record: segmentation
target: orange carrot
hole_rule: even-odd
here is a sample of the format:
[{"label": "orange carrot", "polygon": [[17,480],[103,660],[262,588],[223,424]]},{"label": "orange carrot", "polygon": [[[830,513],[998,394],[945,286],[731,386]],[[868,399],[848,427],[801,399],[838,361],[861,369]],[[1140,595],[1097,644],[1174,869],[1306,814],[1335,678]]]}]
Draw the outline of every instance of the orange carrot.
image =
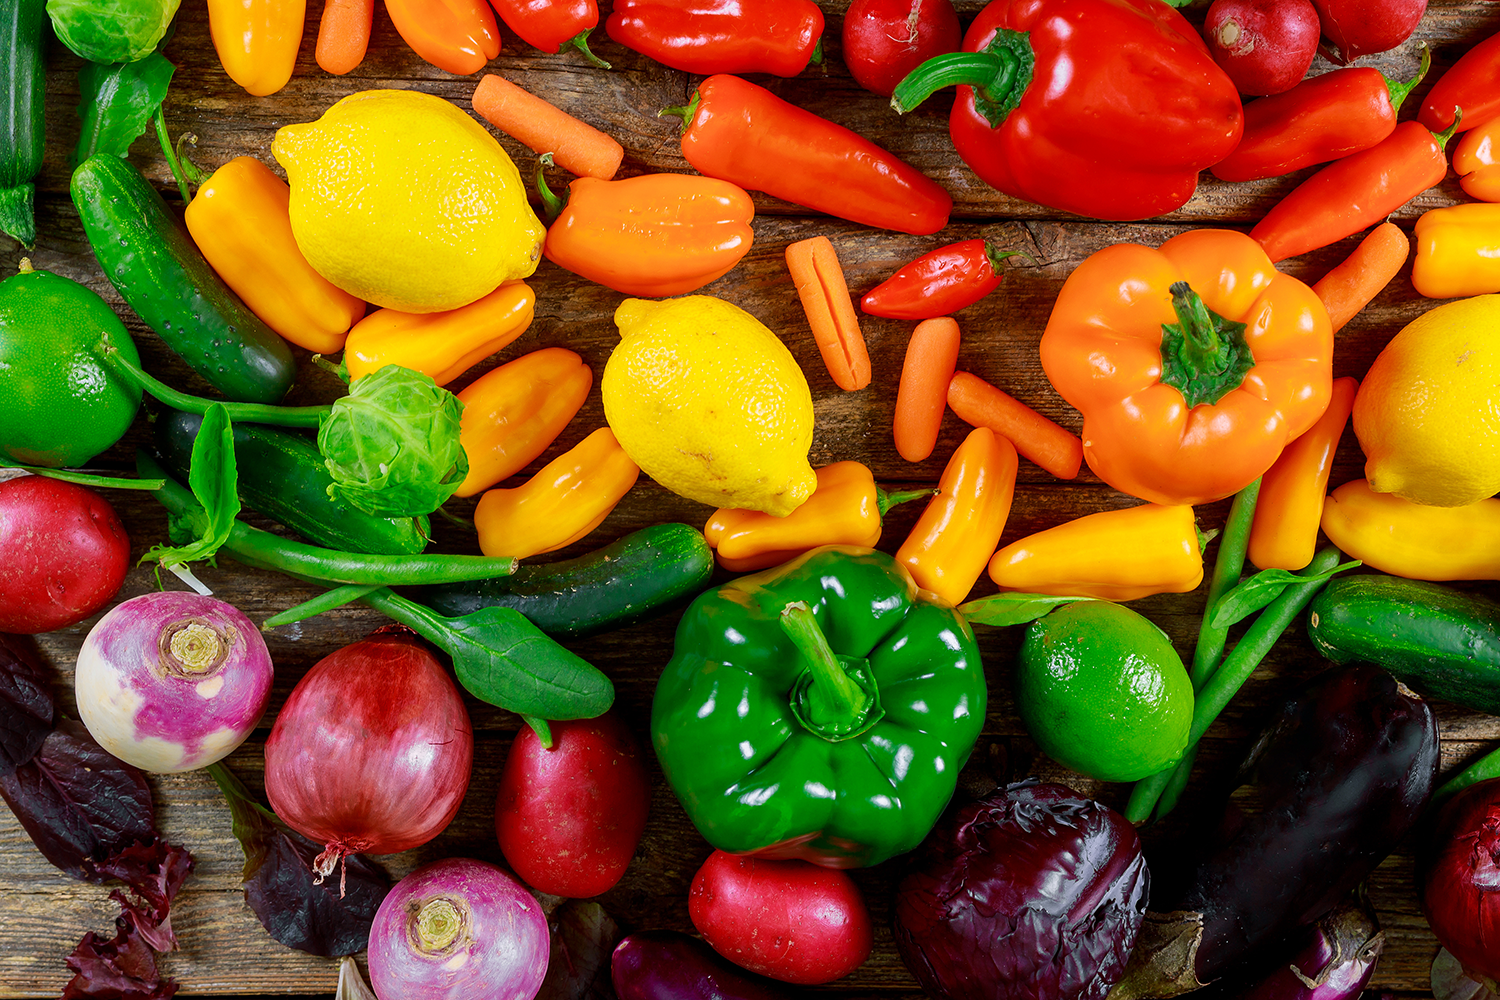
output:
[{"label": "orange carrot", "polygon": [[786,248],[786,261],[822,357],[833,380],[843,390],[863,389],[871,381],[871,367],[867,350],[843,272],[831,242],[825,237],[819,236],[793,243]]},{"label": "orange carrot", "polygon": [[374,0],[326,0],[321,18],[315,52],[316,61],[322,70],[335,75],[344,75],[356,68],[365,57],[370,37],[373,18]]},{"label": "orange carrot", "polygon": [[947,390],[947,403],[962,420],[976,427],[987,427],[1011,440],[1020,454],[1058,478],[1071,479],[1077,476],[1083,459],[1082,443],[1078,437],[987,382],[968,372],[959,371],[952,377]]},{"label": "orange carrot", "polygon": [[1386,222],[1374,228],[1344,262],[1335,267],[1312,287],[1326,307],[1334,332],[1339,331],[1393,279],[1405,263],[1410,249],[1408,238],[1394,223]]},{"label": "orange carrot", "polygon": [[495,74],[485,74],[477,85],[472,102],[473,109],[495,127],[516,139],[536,153],[552,152],[555,163],[577,176],[587,176],[605,180],[613,178],[623,158],[623,148],[618,142],[539,97]]},{"label": "orange carrot", "polygon": [[917,325],[908,343],[897,393],[893,431],[897,451],[906,461],[919,462],[929,457],[934,448],[939,432],[949,385],[955,370],[960,344],[960,331],[957,322],[949,317],[926,319]]}]

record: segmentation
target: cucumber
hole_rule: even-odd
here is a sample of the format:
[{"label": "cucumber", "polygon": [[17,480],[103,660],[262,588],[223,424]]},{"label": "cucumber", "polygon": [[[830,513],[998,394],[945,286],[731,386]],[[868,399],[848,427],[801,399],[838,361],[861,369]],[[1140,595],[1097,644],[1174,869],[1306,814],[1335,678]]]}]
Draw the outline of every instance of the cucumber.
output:
[{"label": "cucumber", "polygon": [[[314,440],[302,434],[239,421],[233,428],[238,477],[238,492],[244,504],[318,544],[342,551],[398,555],[420,553],[426,548],[430,532],[427,518],[383,518],[365,513],[327,495],[327,486],[333,481]],[[177,479],[187,482],[193,443],[203,420],[200,415],[171,411],[156,417],[154,435],[159,460]]]},{"label": "cucumber", "polygon": [[0,229],[30,250],[35,245],[34,196],[33,179],[42,166],[44,147],[44,91],[45,77],[43,29],[46,22],[45,0],[14,0],[0,6],[0,93]]},{"label": "cucumber", "polygon": [[232,400],[274,404],[285,395],[296,377],[296,363],[288,344],[245,305],[213,270],[164,200],[136,168],[116,155],[96,153],[76,168],[72,176],[71,194],[89,240],[106,276],[141,319],[204,380]]},{"label": "cucumber", "polygon": [[1339,577],[1329,582],[1310,605],[1309,634],[1316,649],[1335,662],[1365,661],[1382,666],[1417,692],[1490,714],[1500,714],[1500,603],[1438,584],[1378,574]]},{"label": "cucumber", "polygon": [[639,530],[602,548],[570,560],[521,567],[511,576],[468,583],[406,588],[403,593],[443,615],[457,617],[490,606],[509,607],[521,612],[543,631],[555,638],[579,638],[621,628],[651,618],[699,594],[714,571],[713,555],[700,531],[684,523],[665,523]]}]

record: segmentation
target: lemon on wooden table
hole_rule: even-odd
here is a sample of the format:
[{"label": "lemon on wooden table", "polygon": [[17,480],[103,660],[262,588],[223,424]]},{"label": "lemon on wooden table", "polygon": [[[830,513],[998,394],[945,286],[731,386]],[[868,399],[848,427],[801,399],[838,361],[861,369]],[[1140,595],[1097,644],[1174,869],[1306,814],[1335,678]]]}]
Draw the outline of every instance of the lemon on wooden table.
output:
[{"label": "lemon on wooden table", "polygon": [[757,510],[777,515],[789,514],[811,494],[817,482],[807,458],[812,439],[813,413],[810,389],[800,368],[782,341],[749,313],[717,297],[702,295],[660,300],[625,299],[614,315],[622,338],[608,360],[600,383],[606,420],[629,457],[656,482],[682,496],[713,506]]},{"label": "lemon on wooden table", "polygon": [[519,171],[495,138],[468,114],[443,98],[408,90],[368,90],[343,97],[314,122],[281,127],[273,140],[272,153],[286,170],[291,189],[291,224],[297,245],[314,269],[338,287],[376,305],[415,314],[454,309],[479,299],[505,282],[531,276],[537,265],[546,230],[531,209]]},{"label": "lemon on wooden table", "polygon": [[1436,306],[1408,324],[1380,352],[1358,390],[1353,409],[1353,427],[1366,457],[1365,473],[1372,491],[1393,494],[1416,503],[1448,507],[1465,506],[1500,492],[1500,295],[1484,295]]}]

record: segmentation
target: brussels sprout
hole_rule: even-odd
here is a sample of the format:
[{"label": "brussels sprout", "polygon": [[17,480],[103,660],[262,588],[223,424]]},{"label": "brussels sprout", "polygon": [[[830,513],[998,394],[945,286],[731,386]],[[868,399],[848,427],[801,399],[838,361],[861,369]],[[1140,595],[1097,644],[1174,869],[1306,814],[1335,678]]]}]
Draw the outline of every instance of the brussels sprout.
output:
[{"label": "brussels sprout", "polygon": [[82,58],[101,64],[134,62],[144,58],[156,50],[178,9],[181,0],[47,0],[46,8],[57,36],[67,47]]}]

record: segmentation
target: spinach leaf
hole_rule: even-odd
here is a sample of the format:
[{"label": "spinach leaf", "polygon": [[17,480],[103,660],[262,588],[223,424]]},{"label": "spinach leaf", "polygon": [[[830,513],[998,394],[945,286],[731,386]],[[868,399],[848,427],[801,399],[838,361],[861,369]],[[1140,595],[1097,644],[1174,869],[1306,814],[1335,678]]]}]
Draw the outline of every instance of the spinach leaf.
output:
[{"label": "spinach leaf", "polygon": [[1262,570],[1241,581],[1223,595],[1212,609],[1210,623],[1214,628],[1226,629],[1268,606],[1290,586],[1317,581],[1326,581],[1336,574],[1363,564],[1356,560],[1341,563],[1324,572],[1309,577],[1281,569]]},{"label": "spinach leaf", "polygon": [[227,411],[222,404],[215,403],[207,409],[192,449],[189,479],[190,489],[207,517],[195,525],[197,537],[186,545],[156,545],[143,554],[141,562],[155,561],[168,566],[212,558],[228,539],[241,507],[237,489],[237,470],[232,427]]},{"label": "spinach leaf", "polygon": [[35,654],[33,643],[22,637],[0,634],[0,774],[10,774],[34,757],[53,727],[55,704],[51,678]]},{"label": "spinach leaf", "polygon": [[974,600],[959,606],[957,610],[972,624],[981,624],[994,627],[1002,627],[1028,623],[1044,616],[1058,606],[1072,602],[1097,600],[1091,597],[1075,596],[1058,596],[1038,594],[1002,592]]},{"label": "spinach leaf", "polygon": [[131,144],[145,132],[152,117],[164,102],[175,68],[161,53],[153,53],[138,62],[103,64],[87,62],[79,72],[81,96],[78,110],[81,123],[81,132],[73,161],[75,166],[98,152],[125,157]]}]

